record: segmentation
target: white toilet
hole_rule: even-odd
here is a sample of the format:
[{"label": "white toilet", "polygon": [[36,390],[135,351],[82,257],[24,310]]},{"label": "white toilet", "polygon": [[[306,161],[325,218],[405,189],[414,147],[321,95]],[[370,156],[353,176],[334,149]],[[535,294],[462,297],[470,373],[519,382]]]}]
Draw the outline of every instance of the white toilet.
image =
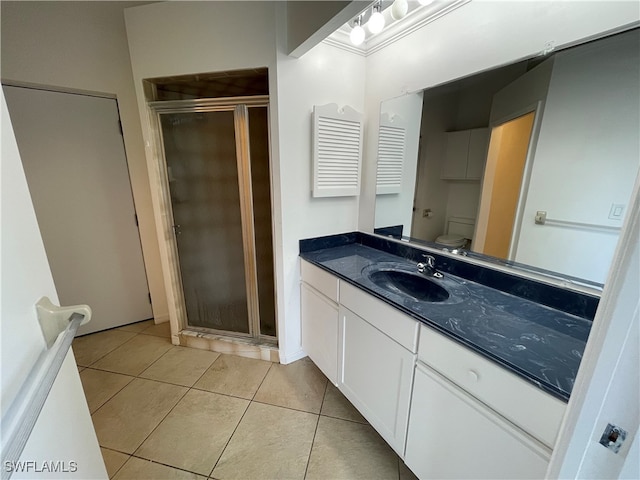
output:
[{"label": "white toilet", "polygon": [[435,243],[449,249],[464,248],[469,248],[474,232],[475,220],[476,219],[460,217],[449,217],[446,224],[445,233],[436,238]]}]

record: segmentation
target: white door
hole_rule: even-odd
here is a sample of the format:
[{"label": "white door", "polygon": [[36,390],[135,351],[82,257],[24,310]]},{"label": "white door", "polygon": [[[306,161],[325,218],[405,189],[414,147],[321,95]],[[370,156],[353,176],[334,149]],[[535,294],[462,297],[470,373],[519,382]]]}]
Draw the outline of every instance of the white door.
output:
[{"label": "white door", "polygon": [[117,103],[115,99],[10,86],[3,86],[4,91],[35,211],[59,298],[63,304],[89,304],[93,311],[93,320],[78,330],[81,335],[151,318],[152,314],[123,141],[120,130]]},{"label": "white door", "polygon": [[[1,125],[2,129],[2,151],[1,200],[2,210],[1,241],[2,245],[0,339],[1,343],[0,382],[0,405],[3,418],[39,355],[45,348],[45,342],[37,319],[34,305],[40,297],[47,296],[56,304],[58,299],[40,235],[3,96],[0,91],[2,111]],[[59,478],[106,479],[107,475],[83,391],[73,353],[69,351],[22,454],[19,465],[1,465],[2,478],[13,469],[12,479],[50,479]],[[58,473],[46,472],[45,462],[55,462]],[[62,469],[76,471],[63,474]]]}]

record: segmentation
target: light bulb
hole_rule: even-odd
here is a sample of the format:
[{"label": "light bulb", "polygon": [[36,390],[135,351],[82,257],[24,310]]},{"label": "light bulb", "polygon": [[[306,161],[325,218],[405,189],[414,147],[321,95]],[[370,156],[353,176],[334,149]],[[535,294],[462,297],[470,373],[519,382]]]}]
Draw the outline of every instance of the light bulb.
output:
[{"label": "light bulb", "polygon": [[395,0],[391,7],[391,15],[394,20],[398,20],[402,18],[407,14],[408,10],[408,4],[407,0]]},{"label": "light bulb", "polygon": [[385,20],[383,15],[379,11],[375,11],[371,16],[368,22],[367,21],[367,26],[369,30],[372,34],[376,34],[382,31],[385,24]]},{"label": "light bulb", "polygon": [[351,31],[350,35],[350,39],[352,43],[352,44],[357,46],[363,43],[363,42],[365,38],[365,32],[363,28],[359,25],[355,25]]},{"label": "light bulb", "polygon": [[435,0],[419,0],[417,1],[421,4],[419,5],[425,6],[430,5]]}]

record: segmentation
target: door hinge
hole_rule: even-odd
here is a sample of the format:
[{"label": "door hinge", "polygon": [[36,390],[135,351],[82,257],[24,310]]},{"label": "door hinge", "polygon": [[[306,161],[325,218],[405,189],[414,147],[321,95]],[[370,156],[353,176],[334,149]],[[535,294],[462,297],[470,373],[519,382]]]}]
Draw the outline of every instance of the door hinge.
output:
[{"label": "door hinge", "polygon": [[123,128],[121,120],[118,120],[118,125],[119,131],[121,136],[123,136]]},{"label": "door hinge", "polygon": [[139,223],[137,214],[134,214],[134,217],[136,226],[139,226]]},{"label": "door hinge", "polygon": [[150,292],[148,292],[148,300],[151,305],[152,303],[152,301]]}]

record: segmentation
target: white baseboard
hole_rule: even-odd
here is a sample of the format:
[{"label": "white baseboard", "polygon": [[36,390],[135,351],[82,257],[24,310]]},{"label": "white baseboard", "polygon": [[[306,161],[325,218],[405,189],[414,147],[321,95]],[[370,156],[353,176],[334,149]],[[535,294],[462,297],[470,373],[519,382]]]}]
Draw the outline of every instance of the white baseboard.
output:
[{"label": "white baseboard", "polygon": [[286,353],[280,350],[280,364],[288,364],[294,362],[307,356],[306,352],[301,349],[297,351],[292,353]]}]

